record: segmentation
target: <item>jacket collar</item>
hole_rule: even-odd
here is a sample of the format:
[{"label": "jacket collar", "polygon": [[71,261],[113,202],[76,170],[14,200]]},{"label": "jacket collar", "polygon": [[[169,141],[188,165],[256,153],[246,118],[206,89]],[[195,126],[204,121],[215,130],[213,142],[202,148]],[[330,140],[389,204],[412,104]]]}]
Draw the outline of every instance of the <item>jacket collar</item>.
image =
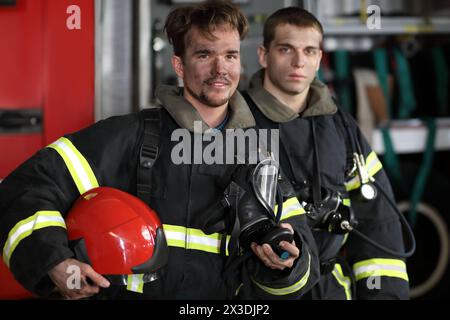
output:
[{"label": "jacket collar", "polygon": [[311,84],[307,99],[307,105],[305,109],[300,115],[284,104],[266,90],[263,88],[264,69],[260,69],[251,77],[248,93],[262,113],[268,118],[275,122],[281,123],[290,121],[298,117],[306,117],[333,114],[337,111],[337,107],[333,100],[329,91],[325,84],[324,84],[316,78]]},{"label": "jacket collar", "polygon": [[[180,127],[185,128],[194,133],[194,121],[200,121],[202,124],[202,133],[210,129],[210,128],[201,118],[199,113],[197,111],[183,96],[183,88],[174,86],[160,85],[156,90],[156,97],[161,101],[162,105],[169,113]],[[255,127],[255,120],[245,100],[237,90],[230,99],[229,104],[229,119],[224,129],[233,129]]]}]

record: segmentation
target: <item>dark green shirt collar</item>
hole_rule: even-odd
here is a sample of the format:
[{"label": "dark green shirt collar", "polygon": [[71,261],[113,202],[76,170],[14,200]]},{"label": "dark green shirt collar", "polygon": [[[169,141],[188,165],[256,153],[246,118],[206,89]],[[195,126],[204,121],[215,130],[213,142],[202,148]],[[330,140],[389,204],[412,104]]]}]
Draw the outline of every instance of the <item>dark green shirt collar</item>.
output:
[{"label": "dark green shirt collar", "polygon": [[263,87],[264,69],[261,69],[253,75],[250,81],[248,92],[250,96],[264,115],[275,122],[281,123],[290,121],[298,117],[306,117],[333,114],[337,111],[337,108],[326,85],[317,79],[315,79],[311,84],[307,99],[306,109],[300,115],[281,102]]},{"label": "dark green shirt collar", "polygon": [[[183,88],[174,86],[160,85],[156,91],[156,96],[165,108],[174,119],[180,127],[185,128],[194,133],[194,121],[202,121],[202,133],[211,128],[201,119],[200,115],[197,111],[183,96]],[[229,117],[224,129],[236,129],[241,128],[243,129],[253,127],[255,126],[255,120],[245,100],[237,90],[230,99],[229,104]]]}]

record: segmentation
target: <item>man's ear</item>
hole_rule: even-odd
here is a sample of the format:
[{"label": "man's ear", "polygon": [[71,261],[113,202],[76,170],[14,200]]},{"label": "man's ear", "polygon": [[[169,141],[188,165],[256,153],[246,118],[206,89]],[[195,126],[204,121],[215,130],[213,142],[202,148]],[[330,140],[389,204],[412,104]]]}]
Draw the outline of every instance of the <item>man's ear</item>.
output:
[{"label": "man's ear", "polygon": [[173,55],[171,59],[171,62],[175,72],[179,78],[183,79],[184,77],[184,68],[182,59],[179,56]]},{"label": "man's ear", "polygon": [[316,69],[317,72],[320,68],[320,65],[322,57],[322,50],[319,50],[319,56],[318,63]]},{"label": "man's ear", "polygon": [[267,68],[267,52],[266,48],[262,45],[260,46],[259,46],[257,51],[258,55],[258,59],[259,63],[263,68]]}]

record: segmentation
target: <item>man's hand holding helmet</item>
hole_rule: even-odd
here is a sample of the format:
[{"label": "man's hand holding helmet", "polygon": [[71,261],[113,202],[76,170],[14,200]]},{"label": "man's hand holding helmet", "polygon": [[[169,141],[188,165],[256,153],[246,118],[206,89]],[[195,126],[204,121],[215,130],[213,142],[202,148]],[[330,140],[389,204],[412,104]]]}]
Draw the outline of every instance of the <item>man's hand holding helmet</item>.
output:
[{"label": "man's hand holding helmet", "polygon": [[[100,287],[105,288],[109,287],[110,284],[108,280],[96,272],[94,270],[91,266],[74,259],[66,259],[50,270],[49,275],[56,287],[58,292],[66,299],[80,299],[89,297],[99,293]],[[72,282],[73,272],[67,272],[75,266],[79,271],[79,281]],[[73,284],[79,284],[79,286],[75,285]]]}]

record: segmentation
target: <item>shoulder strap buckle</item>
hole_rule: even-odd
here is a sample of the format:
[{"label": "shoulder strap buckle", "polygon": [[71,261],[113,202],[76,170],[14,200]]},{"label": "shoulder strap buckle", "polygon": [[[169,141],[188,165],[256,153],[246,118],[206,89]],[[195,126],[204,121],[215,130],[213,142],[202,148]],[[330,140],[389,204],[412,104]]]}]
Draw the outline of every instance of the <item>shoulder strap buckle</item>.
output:
[{"label": "shoulder strap buckle", "polygon": [[159,143],[160,145],[160,112],[159,108],[142,110],[142,112],[144,123],[144,131],[142,144],[140,148],[139,161],[137,168],[137,196],[146,203],[147,203],[149,194],[152,188],[151,184],[152,182],[152,168],[158,158],[160,150]]},{"label": "shoulder strap buckle", "polygon": [[158,156],[159,152],[159,147],[156,145],[147,145],[143,144],[141,147],[140,156],[140,164],[145,168],[151,168],[156,160]]}]

